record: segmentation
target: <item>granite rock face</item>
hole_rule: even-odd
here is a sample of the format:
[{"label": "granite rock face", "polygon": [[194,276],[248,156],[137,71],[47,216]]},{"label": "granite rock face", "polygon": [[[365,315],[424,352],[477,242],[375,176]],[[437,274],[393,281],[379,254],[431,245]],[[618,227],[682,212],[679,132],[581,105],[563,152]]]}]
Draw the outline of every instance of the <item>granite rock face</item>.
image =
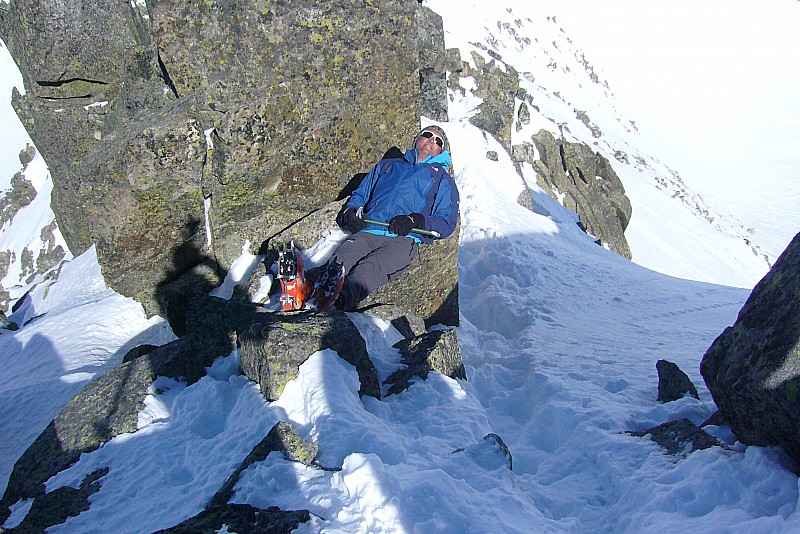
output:
[{"label": "granite rock face", "polygon": [[714,342],[703,357],[700,370],[720,412],[740,441],[746,444],[762,446],[779,445],[796,461],[800,463],[800,234],[797,234],[770,271],[754,288],[733,326],[726,328]]},{"label": "granite rock face", "polygon": [[[520,85],[520,74],[512,66],[505,63],[495,51],[487,49],[488,61],[480,53],[472,52],[474,68],[465,62],[459,71],[450,63],[451,72],[449,86],[454,91],[460,91],[457,76],[474,78],[476,95],[483,99],[476,114],[469,119],[471,123],[495,137],[506,150],[519,169],[524,162],[532,165],[539,177],[538,183],[548,194],[579,215],[582,229],[606,245],[614,252],[630,259],[632,255],[624,233],[630,220],[632,209],[621,182],[608,160],[585,143],[569,142],[563,138],[557,139],[552,133],[542,130],[527,141],[512,145],[511,134],[515,124],[517,131],[531,120],[531,108],[538,110],[533,98]],[[589,121],[585,113],[576,110],[576,116],[591,129],[595,138],[603,135]],[[496,154],[486,154],[495,161]]]},{"label": "granite rock face", "polygon": [[436,330],[408,339],[404,339],[393,346],[401,351],[402,362],[406,367],[395,372],[387,378],[386,383],[389,387],[388,394],[396,394],[410,387],[412,378],[418,377],[424,380],[431,371],[438,372],[450,377],[466,380],[467,378],[455,330]]},{"label": "granite rock face", "polygon": [[[419,127],[421,70],[437,74],[429,80],[440,88],[443,72],[429,46],[443,42],[432,29],[442,22],[418,3],[395,0],[380,2],[245,0],[231,3],[170,1],[128,3],[109,0],[87,0],[77,9],[72,2],[16,0],[0,12],[0,33],[22,72],[27,94],[14,96],[13,105],[51,169],[55,187],[52,201],[58,224],[73,254],[80,254],[95,242],[106,281],[118,292],[141,300],[149,313],[160,313],[155,291],[190,268],[211,258],[226,269],[248,240],[254,245],[308,213],[333,201],[354,174],[367,171],[390,145],[406,146]],[[441,94],[427,108],[441,116]]]},{"label": "granite rock face", "polygon": [[540,185],[556,199],[559,193],[564,194],[563,205],[577,213],[585,231],[607,245],[614,252],[629,259],[632,255],[624,233],[630,220],[632,208],[621,181],[606,158],[585,144],[568,142],[563,139],[557,139],[549,132],[542,130],[532,138],[540,157],[537,161],[528,160],[530,152],[517,147],[518,161],[529,161],[542,178]]}]

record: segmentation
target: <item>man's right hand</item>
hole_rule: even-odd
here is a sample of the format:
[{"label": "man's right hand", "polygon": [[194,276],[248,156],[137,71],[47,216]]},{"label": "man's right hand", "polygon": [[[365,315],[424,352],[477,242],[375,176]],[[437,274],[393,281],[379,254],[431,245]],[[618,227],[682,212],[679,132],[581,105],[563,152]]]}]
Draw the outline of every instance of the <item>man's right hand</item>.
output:
[{"label": "man's right hand", "polygon": [[367,224],[359,217],[355,208],[346,208],[344,206],[337,216],[336,222],[340,227],[349,231],[355,233],[367,227]]}]

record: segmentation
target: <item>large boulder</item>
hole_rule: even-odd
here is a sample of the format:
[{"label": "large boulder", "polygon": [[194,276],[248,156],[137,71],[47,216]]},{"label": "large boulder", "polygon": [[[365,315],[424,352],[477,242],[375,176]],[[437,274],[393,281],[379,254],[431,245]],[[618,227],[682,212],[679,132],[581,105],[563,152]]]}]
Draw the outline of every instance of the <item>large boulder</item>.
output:
[{"label": "large boulder", "polygon": [[380,398],[380,384],[376,368],[369,358],[365,342],[356,327],[344,312],[334,310],[321,314],[306,312],[284,314],[262,313],[256,315],[250,326],[239,332],[240,362],[242,373],[258,383],[265,398],[271,401],[278,399],[289,381],[297,377],[300,366],[315,352],[326,349],[332,349],[343,359],[355,367],[361,384],[360,393]]},{"label": "large boulder", "polygon": [[436,330],[408,339],[401,340],[393,346],[401,352],[402,362],[406,367],[395,372],[384,382],[390,386],[388,395],[396,394],[410,387],[412,378],[418,377],[424,380],[431,371],[438,372],[452,378],[467,380],[455,329]]},{"label": "large boulder", "polygon": [[[106,281],[118,292],[140,299],[149,313],[160,313],[156,289],[194,266],[210,259],[227,268],[247,240],[256,245],[304,215],[333,201],[354,174],[367,171],[389,145],[406,146],[419,126],[421,79],[442,89],[440,54],[427,49],[433,45],[443,48],[439,19],[418,3],[394,0],[375,3],[243,0],[235,3],[172,0],[133,3],[110,0],[87,0],[78,7],[67,1],[16,0],[0,12],[0,34],[21,69],[27,94],[14,94],[13,105],[51,169],[54,182],[52,202],[59,226],[73,254],[79,254],[95,243]],[[440,93],[425,109],[443,119]]]},{"label": "large boulder", "polygon": [[727,328],[714,342],[703,357],[700,370],[721,414],[742,443],[761,446],[780,445],[795,461],[800,462],[800,234],[797,234],[767,275],[756,285],[733,326]]},{"label": "large boulder", "polygon": [[613,169],[608,159],[585,144],[568,142],[563,138],[557,139],[547,130],[540,130],[532,139],[540,159],[535,159],[535,152],[526,145],[515,146],[514,159],[518,162],[526,161],[532,165],[541,179],[538,184],[556,199],[563,197],[562,204],[578,214],[584,231],[604,242],[614,252],[629,259],[632,255],[624,233],[632,214],[631,204],[625,193],[623,184]]},{"label": "large boulder", "polygon": [[53,502],[54,496],[46,497],[45,483],[48,479],[78,461],[81,455],[95,450],[114,437],[123,433],[136,431],[139,412],[144,408],[144,402],[148,389],[158,375],[165,375],[174,359],[194,359],[197,347],[187,337],[159,348],[144,356],[121,365],[93,381],[72,399],[15,463],[7,487],[0,505],[0,520],[4,520],[9,513],[9,507],[20,500],[44,498]]},{"label": "large boulder", "polygon": [[[530,141],[512,145],[511,135],[515,120],[518,132],[522,125],[530,123],[530,107],[538,111],[531,97],[520,85],[520,74],[510,65],[504,63],[501,56],[494,51],[486,49],[489,61],[480,53],[472,51],[473,67],[465,62],[458,72],[455,65],[449,64],[450,71],[462,77],[471,76],[476,84],[474,92],[482,101],[470,122],[496,138],[506,150],[520,170],[523,162],[532,165],[541,179],[537,182],[548,194],[579,215],[582,227],[588,233],[607,245],[614,252],[630,259],[632,255],[624,233],[630,220],[632,208],[622,183],[607,158],[584,143],[569,142],[544,130],[539,131]],[[602,134],[588,120],[585,113],[576,111],[578,118],[585,122],[597,138]],[[461,91],[455,74],[451,74],[450,87],[453,91]],[[519,111],[515,112],[519,101]]]}]

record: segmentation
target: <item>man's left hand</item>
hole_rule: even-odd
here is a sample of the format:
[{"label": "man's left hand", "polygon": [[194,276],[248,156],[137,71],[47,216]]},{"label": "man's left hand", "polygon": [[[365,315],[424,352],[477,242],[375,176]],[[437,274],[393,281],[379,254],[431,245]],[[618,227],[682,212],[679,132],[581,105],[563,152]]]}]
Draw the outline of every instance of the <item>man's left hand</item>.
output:
[{"label": "man's left hand", "polygon": [[401,236],[407,236],[413,228],[424,229],[425,223],[424,215],[417,213],[396,216],[389,220],[389,232]]}]

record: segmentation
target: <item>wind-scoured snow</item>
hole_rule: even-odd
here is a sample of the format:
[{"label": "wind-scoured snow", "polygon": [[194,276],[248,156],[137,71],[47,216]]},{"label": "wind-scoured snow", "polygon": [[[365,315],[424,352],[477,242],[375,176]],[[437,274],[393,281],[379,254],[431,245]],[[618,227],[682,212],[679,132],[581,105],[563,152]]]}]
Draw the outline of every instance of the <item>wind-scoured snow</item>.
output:
[{"label": "wind-scoured snow", "polygon": [[[468,122],[480,102],[467,78],[451,97],[449,123],[443,124],[451,143],[461,200],[461,230],[459,248],[460,345],[468,377],[464,382],[433,373],[401,393],[381,400],[360,396],[357,371],[328,349],[311,355],[276,402],[265,402],[256,385],[239,374],[238,353],[222,354],[203,378],[191,386],[161,378],[150,390],[135,433],[118,436],[47,482],[48,492],[65,485],[77,487],[89,472],[109,467],[88,510],[47,532],[149,532],[174,525],[200,512],[236,467],[277,421],[288,421],[319,447],[318,469],[289,462],[277,453],[243,471],[231,502],[309,510],[313,518],[297,532],[639,532],[645,531],[792,532],[800,530],[798,480],[787,457],[778,449],[743,446],[727,427],[706,427],[727,445],[673,457],[649,439],[626,434],[685,417],[700,424],[717,410],[699,373],[700,358],[716,336],[733,321],[766,264],[743,240],[735,215],[721,213],[710,223],[700,212],[712,209],[648,152],[604,86],[592,83],[568,36],[548,17],[481,6],[434,0],[428,4],[444,16],[448,46],[459,46],[466,62],[491,47],[523,76],[522,84],[541,106],[527,127],[513,133],[516,144],[542,127],[591,144],[609,157],[633,202],[634,218],[628,231],[635,263],[609,252],[577,228],[577,218],[540,189],[529,166],[519,175],[501,145]],[[107,289],[92,249],[64,264],[57,282],[34,286],[29,299],[18,311],[28,322],[18,332],[0,331],[0,479],[6,484],[14,462],[57,413],[92,378],[118,364],[127,350],[141,343],[162,344],[174,338],[165,322],[146,318],[140,305]],[[366,314],[351,314],[382,380],[401,367],[397,331],[384,321]],[[673,360],[690,376],[701,396],[664,404],[657,402],[657,360]],[[214,292],[225,299],[259,260],[244,248],[225,283]],[[305,253],[307,265],[320,264],[345,234],[335,229]],[[575,116],[573,108],[583,109],[604,134],[597,140]],[[20,524],[31,502],[17,504],[5,527]],[[511,450],[512,470],[497,440],[483,438],[493,432]],[[517,204],[519,194],[531,194],[533,212]],[[613,159],[615,149],[629,154],[629,165]],[[683,279],[657,271],[718,283]]]}]

